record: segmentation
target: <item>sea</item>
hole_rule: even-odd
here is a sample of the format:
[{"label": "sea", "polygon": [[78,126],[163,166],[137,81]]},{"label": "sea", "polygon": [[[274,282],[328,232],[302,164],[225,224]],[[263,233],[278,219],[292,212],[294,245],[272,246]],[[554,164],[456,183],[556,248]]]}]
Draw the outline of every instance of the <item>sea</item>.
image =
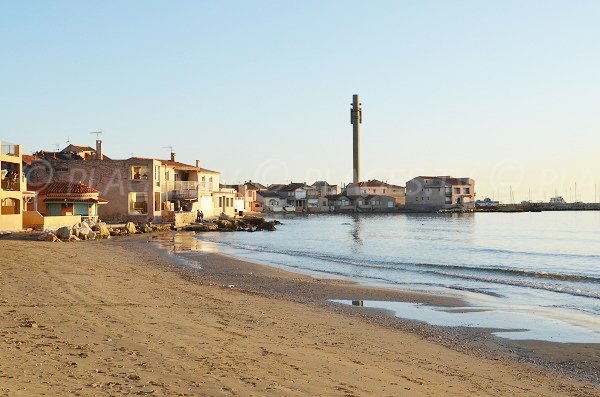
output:
[{"label": "sea", "polygon": [[355,281],[361,284],[402,290],[444,294],[464,299],[463,307],[452,308],[402,302],[363,301],[357,296],[355,301],[337,301],[341,303],[386,309],[398,316],[441,326],[461,326],[489,328],[498,336],[511,339],[540,340],[564,343],[600,343],[600,212],[590,211],[532,213],[412,214],[329,214],[272,216],[283,224],[274,232],[236,233],[206,233],[197,235],[205,247],[235,257],[321,278],[332,277]]}]

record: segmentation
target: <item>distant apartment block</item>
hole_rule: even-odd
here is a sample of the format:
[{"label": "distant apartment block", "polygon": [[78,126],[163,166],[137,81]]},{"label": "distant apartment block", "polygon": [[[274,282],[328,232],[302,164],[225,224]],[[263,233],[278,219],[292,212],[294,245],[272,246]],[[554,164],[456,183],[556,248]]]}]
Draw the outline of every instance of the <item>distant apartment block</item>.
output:
[{"label": "distant apartment block", "polygon": [[470,209],[474,208],[475,198],[475,181],[470,178],[456,178],[448,176],[420,176],[410,180],[406,184],[406,207],[410,209],[435,210],[456,208],[463,209]]}]

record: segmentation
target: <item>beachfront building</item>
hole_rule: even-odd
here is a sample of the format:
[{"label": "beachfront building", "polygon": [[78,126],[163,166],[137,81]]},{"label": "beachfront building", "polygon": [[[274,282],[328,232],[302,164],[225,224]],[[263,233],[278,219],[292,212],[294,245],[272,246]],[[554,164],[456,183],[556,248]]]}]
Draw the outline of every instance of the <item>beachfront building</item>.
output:
[{"label": "beachfront building", "polygon": [[23,213],[26,209],[26,204],[29,197],[33,197],[26,190],[26,181],[22,167],[22,146],[2,141],[0,141],[1,150],[0,157],[0,230],[5,231],[10,231],[21,230],[23,227]]},{"label": "beachfront building", "polygon": [[475,181],[470,178],[455,178],[448,176],[420,176],[410,180],[406,184],[406,207],[410,209],[431,211],[446,209],[473,209],[475,201]]},{"label": "beachfront building", "polygon": [[195,220],[197,210],[202,211],[206,219],[224,214],[234,216],[234,199],[237,193],[232,189],[221,189],[219,184],[220,172],[201,168],[198,161],[195,166],[177,162],[174,152],[169,160],[135,157],[123,160],[112,160],[102,155],[102,160],[95,158],[84,159],[78,155],[79,159],[45,156],[43,160],[33,161],[30,176],[32,183],[64,182],[80,182],[95,188],[108,203],[99,207],[99,216],[104,220],[133,221],[166,221],[178,223],[177,219],[182,218],[183,224]]},{"label": "beachfront building", "polygon": [[250,181],[240,185],[238,189],[239,194],[243,198],[244,202],[244,207],[246,212],[257,212],[257,205],[260,206],[260,204],[257,198],[257,192],[267,188],[262,184]]},{"label": "beachfront building", "polygon": [[99,197],[99,191],[80,182],[75,183],[65,182],[53,182],[48,184],[38,185],[29,185],[28,190],[37,192],[35,202],[29,203],[28,210],[37,211],[43,216],[79,216],[83,219],[90,219],[96,221],[98,217],[98,206],[107,204],[108,200]]},{"label": "beachfront building", "polygon": [[350,197],[344,194],[339,194],[335,195],[330,195],[326,197],[328,201],[329,211],[351,211],[355,210],[355,203],[354,199],[359,196]]}]

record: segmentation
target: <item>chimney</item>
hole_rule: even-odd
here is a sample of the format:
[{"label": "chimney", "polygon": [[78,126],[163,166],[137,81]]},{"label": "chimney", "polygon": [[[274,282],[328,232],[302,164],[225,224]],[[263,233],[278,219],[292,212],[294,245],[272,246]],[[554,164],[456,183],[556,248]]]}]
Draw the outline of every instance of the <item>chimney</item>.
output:
[{"label": "chimney", "polygon": [[196,167],[199,168],[200,168],[200,160],[196,160]]},{"label": "chimney", "polygon": [[96,159],[101,160],[103,160],[102,143],[102,141],[98,139],[96,141]]},{"label": "chimney", "polygon": [[176,160],[176,154],[175,152],[171,152],[171,161],[175,162]]}]

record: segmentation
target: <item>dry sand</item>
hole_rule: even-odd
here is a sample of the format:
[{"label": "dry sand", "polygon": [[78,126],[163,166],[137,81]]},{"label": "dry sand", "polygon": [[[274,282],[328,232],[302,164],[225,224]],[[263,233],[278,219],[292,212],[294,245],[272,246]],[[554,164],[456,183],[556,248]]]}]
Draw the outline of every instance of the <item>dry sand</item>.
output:
[{"label": "dry sand", "polygon": [[[281,395],[364,396],[523,396],[556,395],[583,396],[600,395],[598,387],[504,358],[493,360],[459,352],[408,332],[384,326],[307,302],[270,296],[260,293],[213,285],[175,270],[171,260],[141,240],[127,239],[74,243],[50,243],[10,239],[0,241],[0,394],[13,396],[120,395],[231,395],[248,396]],[[286,280],[275,270],[269,277]]]}]

